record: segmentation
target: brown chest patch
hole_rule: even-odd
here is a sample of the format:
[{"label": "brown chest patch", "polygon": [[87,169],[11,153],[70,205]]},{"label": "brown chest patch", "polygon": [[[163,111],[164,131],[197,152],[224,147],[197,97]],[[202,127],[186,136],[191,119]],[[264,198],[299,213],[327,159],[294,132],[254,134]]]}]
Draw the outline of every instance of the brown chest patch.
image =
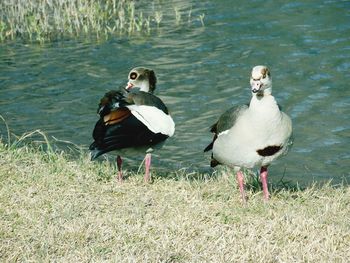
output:
[{"label": "brown chest patch", "polygon": [[260,149],[256,151],[259,155],[264,157],[269,156],[271,156],[275,154],[280,150],[281,150],[282,147],[280,146],[268,146],[262,149]]},{"label": "brown chest patch", "polygon": [[119,110],[113,111],[108,114],[104,116],[104,119],[105,125],[111,125],[120,122],[131,115],[131,113],[129,109],[125,108],[120,108]]}]

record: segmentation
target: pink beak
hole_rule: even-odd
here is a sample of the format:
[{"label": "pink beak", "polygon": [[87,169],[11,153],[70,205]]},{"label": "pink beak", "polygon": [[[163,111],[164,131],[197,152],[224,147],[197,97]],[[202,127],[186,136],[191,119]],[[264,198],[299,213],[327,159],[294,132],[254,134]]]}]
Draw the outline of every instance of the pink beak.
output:
[{"label": "pink beak", "polygon": [[134,85],[132,83],[128,82],[126,87],[125,88],[126,90],[130,90]]}]

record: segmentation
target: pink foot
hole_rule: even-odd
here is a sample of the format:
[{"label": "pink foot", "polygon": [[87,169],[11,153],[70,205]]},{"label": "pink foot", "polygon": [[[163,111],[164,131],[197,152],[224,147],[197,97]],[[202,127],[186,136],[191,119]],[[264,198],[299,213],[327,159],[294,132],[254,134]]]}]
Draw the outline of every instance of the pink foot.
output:
[{"label": "pink foot", "polygon": [[122,168],[122,160],[121,156],[118,155],[116,159],[118,171],[118,175],[117,178],[118,182],[122,182],[123,181]]},{"label": "pink foot", "polygon": [[151,153],[147,153],[145,157],[145,172],[144,181],[147,183],[149,183],[151,178],[150,179],[150,174],[151,158]]},{"label": "pink foot", "polygon": [[267,180],[268,174],[267,167],[261,167],[260,173],[260,177],[262,184],[264,200],[267,201],[269,200],[269,194]]},{"label": "pink foot", "polygon": [[241,194],[241,196],[243,203],[246,203],[246,199],[244,187],[244,180],[243,173],[240,171],[238,171],[236,175],[237,181],[239,185],[239,189]]}]

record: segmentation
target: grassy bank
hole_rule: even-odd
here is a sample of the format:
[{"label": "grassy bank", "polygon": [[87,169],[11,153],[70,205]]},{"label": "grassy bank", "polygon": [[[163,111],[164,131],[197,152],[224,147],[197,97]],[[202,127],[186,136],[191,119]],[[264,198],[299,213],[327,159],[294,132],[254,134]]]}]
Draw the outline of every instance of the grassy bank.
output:
[{"label": "grassy bank", "polygon": [[165,24],[176,26],[183,24],[192,24],[193,22],[203,26],[204,13],[192,14],[192,9],[173,4],[171,8],[163,8],[164,1],[156,1],[145,3],[139,1],[125,0],[25,0],[21,1],[13,0],[2,0],[0,3],[0,42],[9,39],[13,39],[20,38],[32,41],[38,41],[42,42],[64,37],[77,37],[86,36],[100,38],[107,38],[114,35],[125,34],[131,35],[140,33],[147,34]]},{"label": "grassy bank", "polygon": [[166,178],[157,176],[153,170],[155,181],[151,184],[144,184],[142,174],[127,173],[129,177],[121,184],[117,183],[115,176],[115,168],[107,162],[90,162],[86,153],[81,153],[80,158],[74,159],[63,152],[45,152],[34,146],[20,145],[9,147],[0,142],[0,254],[1,262],[156,262],[348,262],[350,255],[348,245],[350,241],[350,188],[346,186],[335,188],[326,185],[320,188],[313,187],[303,190],[293,192],[281,189],[274,192],[271,201],[265,205],[262,201],[262,194],[251,190],[248,194],[250,198],[246,207],[241,204],[234,180],[223,175],[213,178],[197,175],[187,175],[178,171]]}]

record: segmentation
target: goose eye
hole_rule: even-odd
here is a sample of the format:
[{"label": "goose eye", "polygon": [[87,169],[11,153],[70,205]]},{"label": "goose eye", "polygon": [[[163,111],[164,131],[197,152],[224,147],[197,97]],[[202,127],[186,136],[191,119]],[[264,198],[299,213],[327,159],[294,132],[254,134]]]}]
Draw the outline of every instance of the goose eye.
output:
[{"label": "goose eye", "polygon": [[137,77],[137,73],[136,72],[132,72],[132,74],[131,72],[129,78],[133,80],[135,80]]}]

